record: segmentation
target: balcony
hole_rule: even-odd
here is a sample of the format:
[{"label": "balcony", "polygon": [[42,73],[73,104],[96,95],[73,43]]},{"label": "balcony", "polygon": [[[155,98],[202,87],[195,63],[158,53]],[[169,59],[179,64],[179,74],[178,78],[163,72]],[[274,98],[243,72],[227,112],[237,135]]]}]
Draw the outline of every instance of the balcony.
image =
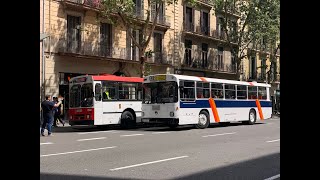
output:
[{"label": "balcony", "polygon": [[184,23],[184,31],[189,32],[194,32],[195,30],[195,28],[193,27],[195,27],[193,23]]},{"label": "balcony", "polygon": [[218,61],[218,60],[217,56],[213,55],[212,55],[207,51],[198,50],[194,50],[189,48],[185,48],[184,60],[182,66],[183,69],[188,69],[193,70],[191,69],[196,69],[204,71],[213,71],[227,73],[236,73],[236,65],[234,64],[226,64],[222,61]]},{"label": "balcony", "polygon": [[209,36],[209,27],[207,26],[196,26],[196,32],[203,35],[208,36]]},{"label": "balcony", "polygon": [[127,62],[129,61],[138,63],[138,61],[137,60],[133,60],[132,56],[130,54],[130,49],[124,48],[107,46],[106,44],[102,44],[98,42],[84,41],[70,41],[63,39],[61,39],[57,41],[59,42],[52,42],[56,45],[53,46],[53,51],[56,52],[61,55],[80,57],[87,58],[102,59],[119,60]]},{"label": "balcony", "polygon": [[[171,19],[167,16],[159,14],[157,18],[157,20],[156,20],[158,25],[163,26],[167,28],[170,27],[171,23],[170,25],[169,19]],[[150,21],[153,22],[153,20],[155,16],[155,14],[151,13]]]},{"label": "balcony", "polygon": [[152,64],[159,65],[168,65],[170,64],[167,58],[166,53],[165,51],[161,52],[155,52],[151,55],[153,56],[149,58],[147,58],[147,62]]},{"label": "balcony", "polygon": [[61,0],[62,3],[68,7],[72,8],[73,9],[96,9],[96,10],[100,8],[101,2],[101,0]]},{"label": "balcony", "polygon": [[211,36],[215,38],[220,40],[225,41],[227,40],[226,35],[223,31],[221,31],[213,30]]}]

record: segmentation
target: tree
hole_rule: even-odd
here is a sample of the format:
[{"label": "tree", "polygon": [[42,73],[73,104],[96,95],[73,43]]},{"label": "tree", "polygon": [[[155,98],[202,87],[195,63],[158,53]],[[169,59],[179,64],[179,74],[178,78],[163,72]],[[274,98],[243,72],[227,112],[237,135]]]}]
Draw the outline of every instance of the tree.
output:
[{"label": "tree", "polygon": [[[213,5],[215,9],[215,13],[220,15],[223,17],[221,23],[223,32],[226,40],[225,45],[229,47],[235,58],[237,67],[237,79],[240,79],[241,68],[240,68],[242,60],[247,57],[249,53],[248,49],[262,42],[266,43],[275,43],[279,37],[280,17],[280,0],[211,0]],[[231,14],[237,14],[238,19],[234,21],[235,16]]]},{"label": "tree", "polygon": [[[160,11],[164,10],[166,5],[168,6],[174,4],[172,3],[177,3],[178,0],[147,0],[147,7],[145,10],[139,7],[143,7],[143,2],[141,5],[142,0],[141,1],[133,0],[101,0],[100,12],[102,16],[108,18],[112,22],[117,22],[120,20],[127,30],[127,32],[133,43],[133,46],[138,48],[139,52],[138,55],[141,63],[141,67],[140,72],[141,77],[145,76],[147,66],[146,61],[147,57],[152,56],[153,51],[147,51],[148,46],[155,29],[157,21],[159,18]],[[139,40],[136,39],[132,32],[139,29]],[[146,18],[143,17],[146,15]],[[189,0],[194,1],[196,0]]]}]

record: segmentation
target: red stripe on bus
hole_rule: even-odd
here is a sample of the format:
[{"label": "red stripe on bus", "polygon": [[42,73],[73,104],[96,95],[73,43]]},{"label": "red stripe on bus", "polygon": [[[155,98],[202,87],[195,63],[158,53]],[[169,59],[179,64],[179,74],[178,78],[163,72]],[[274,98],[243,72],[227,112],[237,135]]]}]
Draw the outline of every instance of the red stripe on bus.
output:
[{"label": "red stripe on bus", "polygon": [[261,120],[265,119],[264,118],[262,110],[260,103],[260,102],[257,98],[256,101],[256,105],[258,109],[259,115]]},{"label": "red stripe on bus", "polygon": [[248,82],[250,86],[254,86],[255,85],[251,82]]},{"label": "red stripe on bus", "polygon": [[210,98],[209,101],[210,106],[214,116],[215,122],[220,122],[220,120],[216,106],[215,102],[214,102],[213,98]]},{"label": "red stripe on bus", "polygon": [[198,77],[204,82],[209,82],[203,77]]}]

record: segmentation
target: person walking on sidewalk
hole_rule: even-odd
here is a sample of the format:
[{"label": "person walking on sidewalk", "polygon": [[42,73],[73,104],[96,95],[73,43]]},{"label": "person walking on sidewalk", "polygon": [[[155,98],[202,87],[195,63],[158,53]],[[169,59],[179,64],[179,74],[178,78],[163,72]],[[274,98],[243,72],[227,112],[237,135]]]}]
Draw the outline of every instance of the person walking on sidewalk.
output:
[{"label": "person walking on sidewalk", "polygon": [[[63,127],[65,123],[64,122],[61,118],[61,111],[62,107],[60,106],[63,104],[61,104],[56,108],[54,108],[54,117],[53,126],[56,127],[57,127],[57,121],[58,119],[61,124],[62,122]],[[58,102],[58,97],[53,97],[53,101],[54,103],[58,103],[59,101]]]},{"label": "person walking on sidewalk", "polygon": [[54,119],[53,108],[56,108],[60,106],[61,102],[61,101],[55,104],[55,103],[51,101],[51,95],[46,95],[45,99],[41,104],[42,109],[43,113],[43,122],[41,130],[41,135],[44,136],[45,136],[44,133],[45,128],[47,125],[48,135],[49,136],[50,136],[52,132],[51,130],[53,123]]}]

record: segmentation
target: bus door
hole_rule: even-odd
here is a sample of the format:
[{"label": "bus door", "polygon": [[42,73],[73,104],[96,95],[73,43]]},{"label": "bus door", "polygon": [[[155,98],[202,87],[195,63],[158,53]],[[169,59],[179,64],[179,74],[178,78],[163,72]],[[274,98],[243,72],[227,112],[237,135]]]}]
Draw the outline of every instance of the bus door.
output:
[{"label": "bus door", "polygon": [[94,97],[94,125],[101,125],[102,123],[103,108],[102,99],[102,93],[101,95],[102,89],[101,82],[94,82],[94,90],[95,88]]}]

